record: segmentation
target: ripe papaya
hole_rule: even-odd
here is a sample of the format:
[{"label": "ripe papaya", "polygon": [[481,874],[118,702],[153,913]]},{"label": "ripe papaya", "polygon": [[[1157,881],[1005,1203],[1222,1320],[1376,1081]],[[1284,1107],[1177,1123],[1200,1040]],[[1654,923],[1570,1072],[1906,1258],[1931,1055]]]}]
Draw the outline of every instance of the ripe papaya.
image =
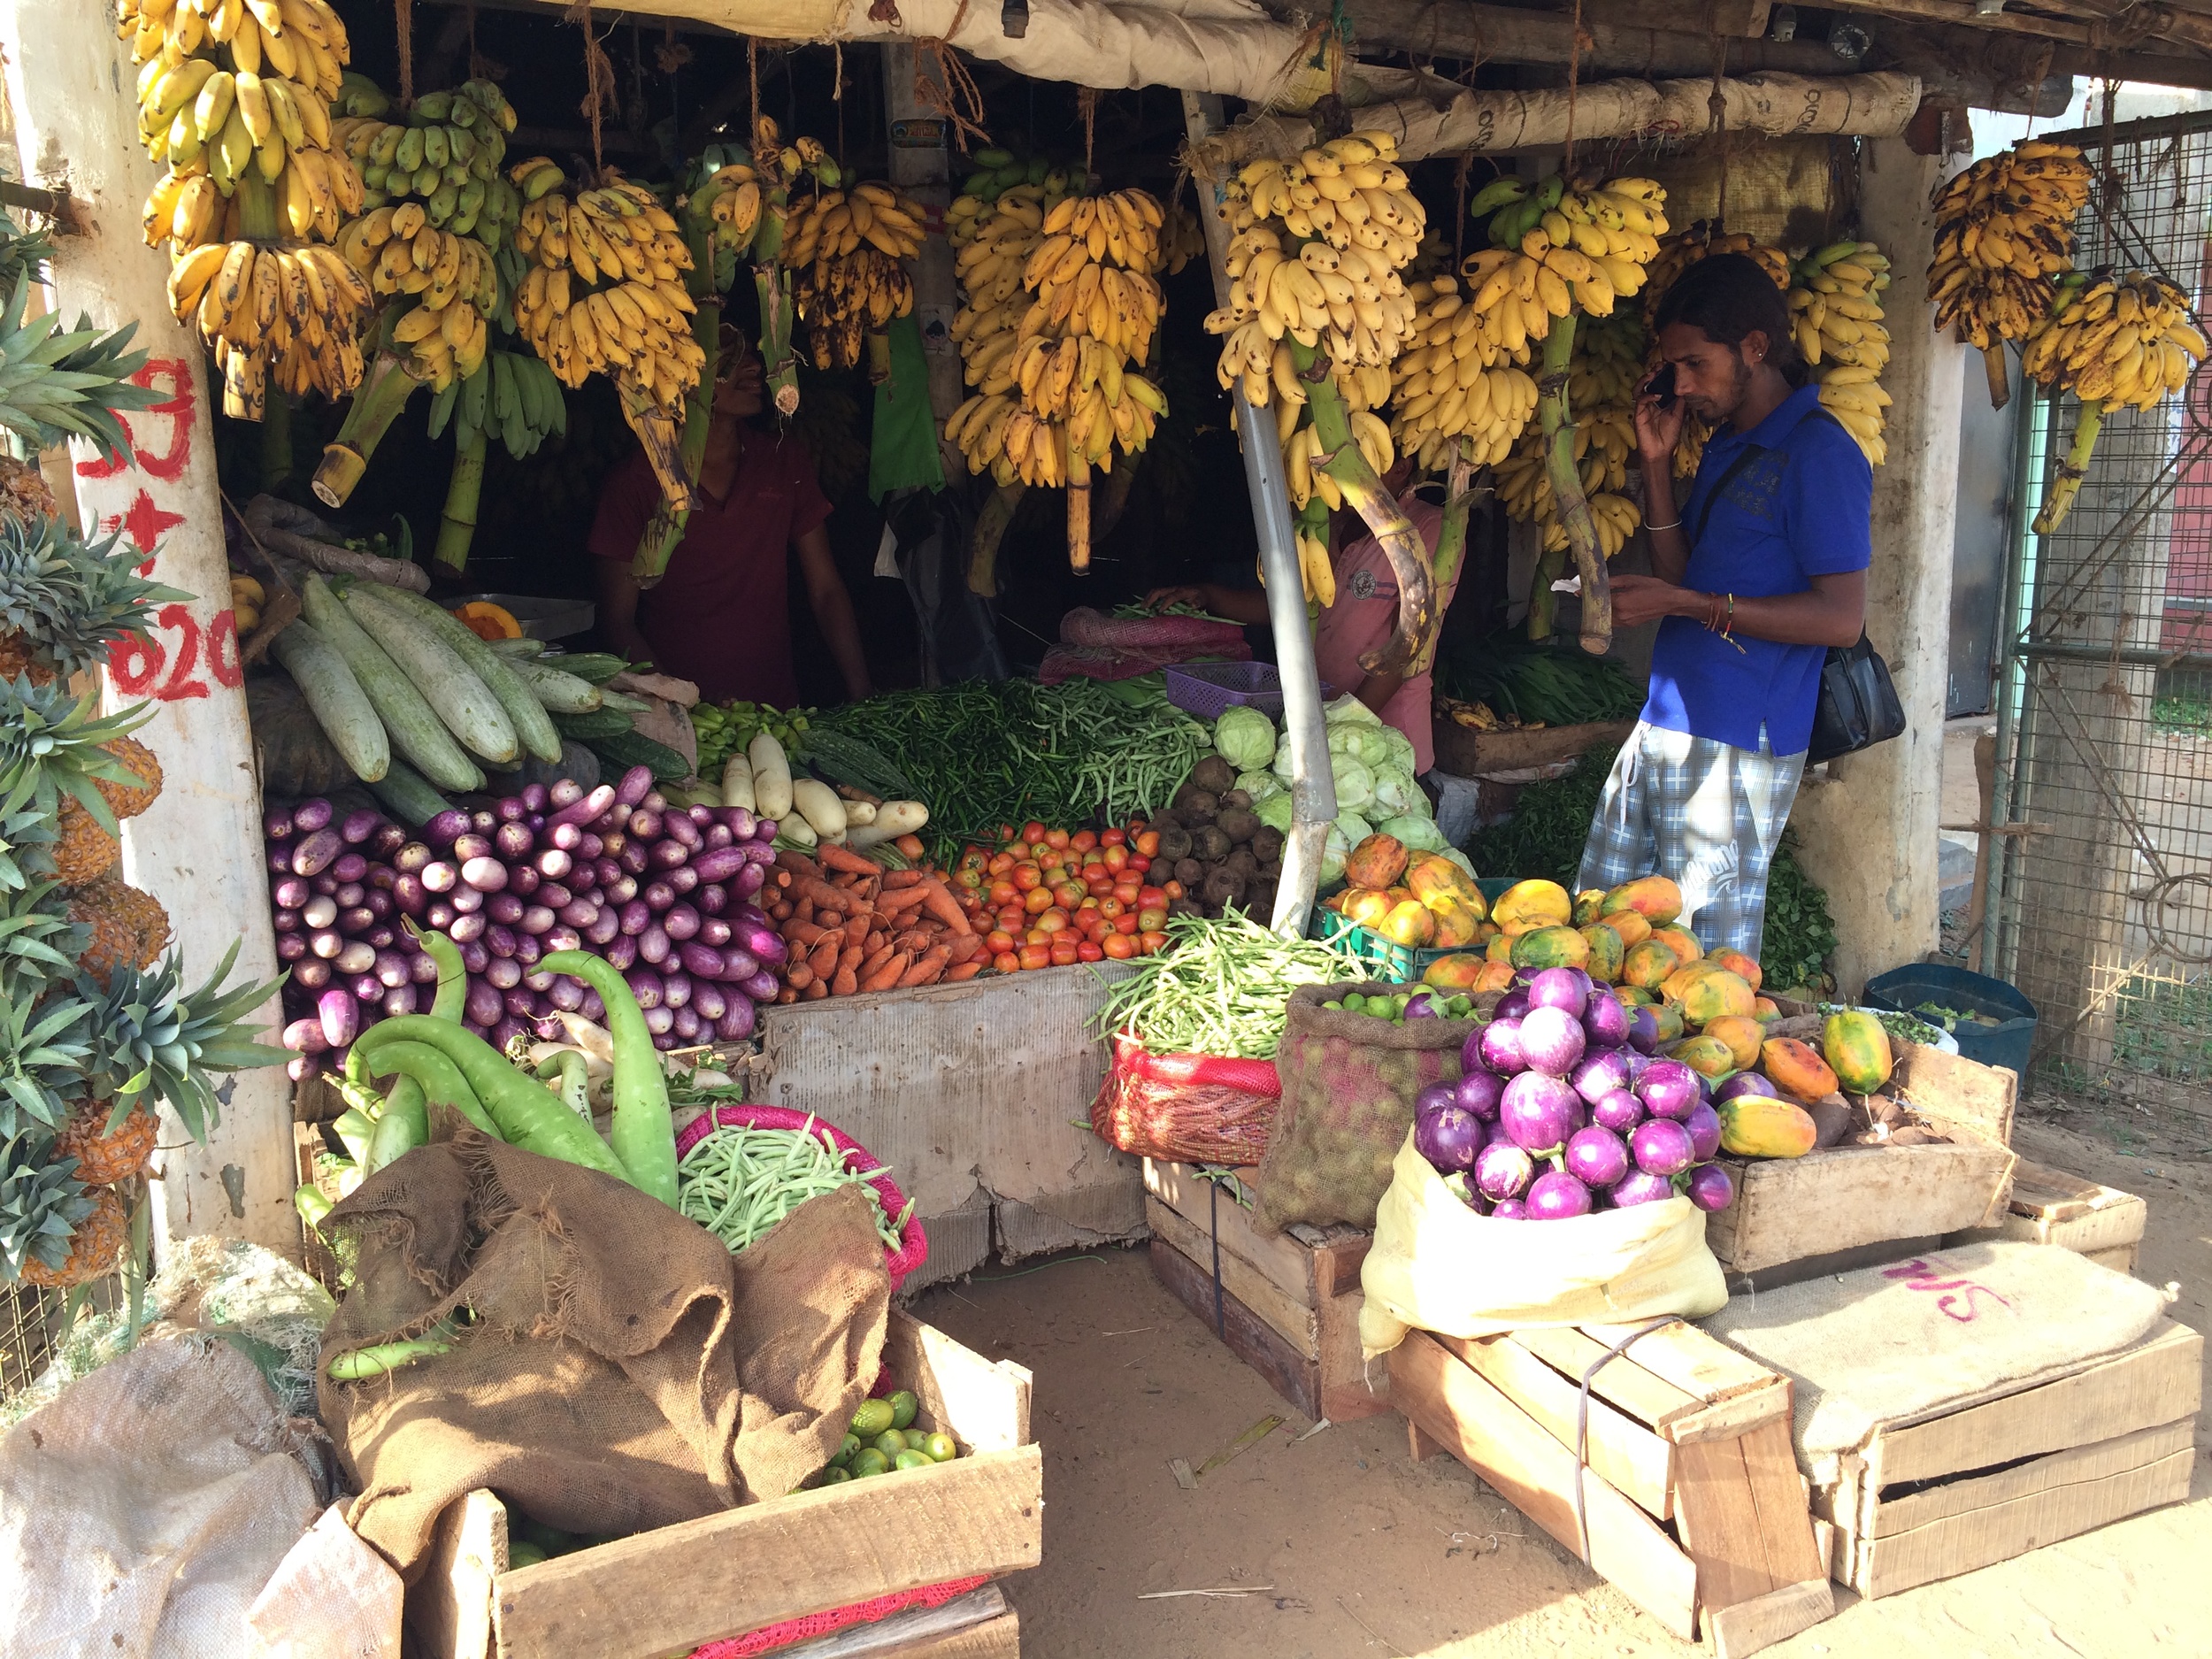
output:
[{"label": "ripe papaya", "polygon": [[1816,1140],[1816,1128],[1809,1114],[1793,1102],[1747,1093],[1714,1106],[1722,1124],[1721,1148],[1740,1157],[1790,1158],[1801,1156],[1812,1150]]},{"label": "ripe papaya", "polygon": [[1686,965],[1701,959],[1704,954],[1702,945],[1686,928],[1672,926],[1655,926],[1652,937],[1667,944],[1681,964]]},{"label": "ripe papaya", "polygon": [[1342,912],[1351,920],[1362,926],[1375,928],[1379,926],[1393,907],[1393,902],[1386,892],[1379,889],[1361,887],[1347,889]]},{"label": "ripe papaya", "polygon": [[1887,1032],[1873,1014],[1854,1010],[1830,1015],[1823,1028],[1822,1048],[1824,1056],[1844,1088],[1858,1094],[1870,1094],[1886,1084],[1894,1063]]},{"label": "ripe papaya", "polygon": [[1438,948],[1456,949],[1473,943],[1479,923],[1474,914],[1455,896],[1448,895],[1425,902],[1433,920],[1432,945]]},{"label": "ripe papaya", "polygon": [[1718,1080],[1738,1068],[1731,1045],[1720,1037],[1701,1033],[1674,1043],[1667,1050],[1669,1056],[1696,1070],[1710,1079]]},{"label": "ripe papaya", "polygon": [[1469,952],[1458,952],[1439,958],[1429,965],[1423,974],[1423,982],[1432,987],[1451,992],[1463,992],[1471,990],[1486,964],[1480,955]]},{"label": "ripe papaya", "polygon": [[1758,995],[1755,999],[1754,1016],[1763,1022],[1782,1018],[1778,1005],[1772,998]]},{"label": "ripe papaya", "polygon": [[1612,927],[1622,938],[1624,948],[1632,949],[1651,937],[1652,926],[1647,919],[1636,911],[1624,910],[1611,912],[1601,918],[1606,926]]},{"label": "ripe papaya", "polygon": [[1571,926],[1561,925],[1525,932],[1513,938],[1509,958],[1516,968],[1585,967],[1590,955],[1590,941]]},{"label": "ripe papaya", "polygon": [[1600,919],[1602,914],[1602,903],[1606,895],[1602,889],[1582,889],[1573,895],[1572,924],[1578,928]]},{"label": "ripe papaya", "polygon": [[1345,862],[1345,878],[1353,887],[1388,888],[1399,882],[1409,860],[1407,848],[1395,838],[1377,832],[1364,839],[1353,849]]},{"label": "ripe papaya", "polygon": [[1416,899],[1408,898],[1394,905],[1382,920],[1378,930],[1394,943],[1416,949],[1428,946],[1433,940],[1436,924],[1433,914]]},{"label": "ripe papaya", "polygon": [[1709,954],[1709,959],[1742,978],[1755,993],[1761,989],[1763,973],[1756,962],[1741,953],[1724,948]]},{"label": "ripe papaya", "polygon": [[1672,1004],[1661,1003],[1653,1005],[1658,1042],[1664,1044],[1678,1039],[1684,1035],[1685,1028],[1678,1007]]},{"label": "ripe papaya", "polygon": [[1628,1008],[1655,1005],[1660,1000],[1652,991],[1640,987],[1624,984],[1618,984],[1614,987],[1616,996]]},{"label": "ripe papaya", "polygon": [[1515,941],[1515,935],[1501,932],[1486,942],[1484,952],[1486,958],[1493,962],[1510,964],[1512,947]]},{"label": "ripe papaya", "polygon": [[1702,1035],[1717,1039],[1728,1046],[1733,1059],[1733,1069],[1740,1070],[1755,1064],[1758,1060],[1765,1032],[1756,1019],[1727,1013],[1709,1020],[1703,1026]]},{"label": "ripe papaya", "polygon": [[1818,1051],[1809,1045],[1795,1039],[1772,1038],[1763,1042],[1760,1057],[1761,1070],[1784,1094],[1806,1103],[1816,1102],[1838,1089],[1839,1080]]},{"label": "ripe papaya", "polygon": [[1622,910],[1632,910],[1644,916],[1655,928],[1671,923],[1682,913],[1683,897],[1678,883],[1662,875],[1652,875],[1628,881],[1609,891],[1601,902],[1601,915]]},{"label": "ripe papaya", "polygon": [[1517,883],[1499,897],[1491,909],[1491,918],[1509,934],[1520,934],[1548,927],[1570,926],[1572,915],[1572,902],[1565,888],[1548,879],[1533,879]]},{"label": "ripe papaya", "polygon": [[1588,941],[1589,952],[1585,966],[1593,979],[1609,984],[1619,979],[1625,951],[1620,934],[1607,923],[1591,922],[1576,930]]},{"label": "ripe papaya", "polygon": [[1621,976],[1624,983],[1656,993],[1668,979],[1681,964],[1671,948],[1663,940],[1648,939],[1627,949],[1624,955]]},{"label": "ripe papaya", "polygon": [[1480,972],[1472,987],[1475,994],[1502,993],[1511,988],[1517,972],[1509,961],[1486,961]]},{"label": "ripe papaya", "polygon": [[1471,920],[1479,922],[1487,918],[1487,907],[1478,884],[1461,866],[1439,854],[1423,854],[1412,858],[1404,874],[1402,882],[1421,902],[1433,905],[1445,899],[1455,901],[1471,913]]},{"label": "ripe papaya", "polygon": [[1729,1016],[1749,1017],[1755,1005],[1755,995],[1748,985],[1731,972],[1722,968],[1709,967],[1697,974],[1678,995],[1686,1023],[1701,1030],[1715,1019]]}]

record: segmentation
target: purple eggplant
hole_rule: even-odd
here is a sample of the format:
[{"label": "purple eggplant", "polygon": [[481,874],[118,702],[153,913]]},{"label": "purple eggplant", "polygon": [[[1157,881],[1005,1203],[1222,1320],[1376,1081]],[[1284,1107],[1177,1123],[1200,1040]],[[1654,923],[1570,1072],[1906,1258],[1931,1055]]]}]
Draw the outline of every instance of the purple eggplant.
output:
[{"label": "purple eggplant", "polygon": [[457,809],[449,809],[434,816],[421,827],[421,839],[434,848],[449,848],[458,837],[468,832],[470,820],[467,814]]},{"label": "purple eggplant", "polygon": [[364,880],[370,868],[369,862],[360,852],[349,849],[338,856],[330,867],[330,873],[342,885],[358,884]]},{"label": "purple eggplant", "polygon": [[508,875],[507,890],[526,899],[537,893],[542,885],[542,879],[535,868],[528,864],[512,867]]},{"label": "purple eggplant", "polygon": [[674,1009],[672,1018],[672,1033],[680,1042],[689,1043],[698,1041],[703,1033],[703,1025],[695,1011],[687,1006]]},{"label": "purple eggplant", "polygon": [[1556,1006],[1533,1007],[1520,1023],[1519,1038],[1527,1066],[1554,1078],[1564,1078],[1582,1056],[1587,1041],[1578,1016]]},{"label": "purple eggplant", "polygon": [[1425,1111],[1417,1111],[1414,1127],[1415,1149],[1440,1173],[1449,1174],[1471,1170],[1487,1142],[1487,1127],[1472,1113],[1451,1102],[1448,1093],[1445,1102]]},{"label": "purple eggplant", "polygon": [[519,984],[524,975],[524,966],[511,956],[495,956],[488,963],[483,978],[493,988],[503,992]]},{"label": "purple eggplant", "polygon": [[657,1037],[669,1034],[672,1030],[675,1011],[663,1005],[657,1005],[642,1012],[649,1031]]},{"label": "purple eggplant", "polygon": [[295,825],[292,809],[271,805],[265,809],[264,820],[265,838],[272,842],[288,840],[295,833]]},{"label": "purple eggplant", "polygon": [[1589,1214],[1594,1206],[1590,1187],[1567,1171],[1554,1169],[1539,1175],[1531,1186],[1525,1198],[1528,1218],[1538,1220],[1567,1219]]},{"label": "purple eggplant", "polygon": [[719,949],[729,944],[733,936],[733,931],[729,924],[716,915],[702,918],[697,936],[702,943]]},{"label": "purple eggplant", "polygon": [[1627,1089],[1617,1089],[1605,1094],[1591,1104],[1592,1120],[1618,1135],[1626,1136],[1646,1118],[1642,1103]]},{"label": "purple eggplant", "polygon": [[293,1020],[284,1027],[280,1039],[281,1046],[296,1054],[318,1054],[326,1051],[330,1046],[324,1025],[319,1017],[310,1017]]},{"label": "purple eggplant", "polygon": [[550,814],[548,819],[549,829],[565,824],[587,826],[607,812],[617,800],[616,788],[603,784]]},{"label": "purple eggplant", "polygon": [[1498,1116],[1506,1080],[1478,1064],[1467,1071],[1453,1087],[1455,1103],[1486,1123],[1494,1122]]},{"label": "purple eggplant", "polygon": [[1734,1197],[1733,1181],[1727,1170],[1717,1164],[1704,1163],[1692,1170],[1685,1185],[1685,1194],[1698,1210],[1711,1212],[1727,1208]]},{"label": "purple eggplant", "polygon": [[1492,1140],[1478,1155],[1472,1170],[1475,1188],[1486,1198],[1494,1202],[1520,1198],[1534,1178],[1534,1164],[1527,1151],[1508,1140]]},{"label": "purple eggplant", "polygon": [[1620,1050],[1601,1048],[1586,1053],[1568,1074],[1569,1081],[1584,1100],[1594,1105],[1604,1094],[1626,1088],[1629,1079],[1629,1066]]},{"label": "purple eggplant", "polygon": [[673,953],[681,962],[686,971],[700,978],[720,979],[726,977],[726,966],[722,954],[712,948],[702,945],[694,941],[687,941],[672,948]]},{"label": "purple eggplant", "polygon": [[316,1006],[326,1043],[333,1048],[351,1043],[358,1031],[358,1002],[349,989],[342,989],[334,986],[319,995]]},{"label": "purple eggplant", "polygon": [[649,767],[637,765],[627,770],[614,789],[614,804],[634,808],[644,801],[653,791],[653,779]]},{"label": "purple eggplant", "polygon": [[729,999],[722,986],[713,981],[697,981],[693,984],[691,1004],[703,1020],[718,1021],[726,1010]]},{"label": "purple eggplant", "polygon": [[1690,1168],[1694,1161],[1694,1148],[1690,1133],[1682,1123],[1655,1117],[1639,1125],[1630,1135],[1630,1148],[1638,1167],[1654,1175],[1670,1179]]},{"label": "purple eggplant", "polygon": [[557,1011],[579,1012],[583,1006],[584,985],[572,976],[557,975],[545,995]]},{"label": "purple eggplant", "polygon": [[681,1008],[689,1004],[693,998],[695,982],[689,973],[680,969],[662,974],[663,991],[662,1001],[670,1008]]},{"label": "purple eggplant", "polygon": [[688,852],[703,849],[703,839],[698,826],[686,812],[679,810],[664,814],[663,832],[665,836],[681,843]]},{"label": "purple eggplant", "polygon": [[1703,1082],[1695,1070],[1676,1060],[1655,1060],[1647,1066],[1633,1089],[1654,1118],[1680,1120],[1703,1098]]},{"label": "purple eggplant", "polygon": [[327,961],[311,955],[302,959],[293,967],[292,982],[303,990],[316,991],[330,984],[334,976]]},{"label": "purple eggplant", "polygon": [[1533,1070],[1514,1077],[1506,1085],[1500,1104],[1500,1125],[1515,1144],[1532,1153],[1545,1154],[1554,1151],[1581,1125],[1581,1102],[1571,1088],[1561,1079]]},{"label": "purple eggplant", "polygon": [[666,872],[663,878],[673,894],[680,897],[692,892],[700,885],[697,874],[686,864]]},{"label": "purple eggplant", "polygon": [[1649,1006],[1638,1006],[1631,1017],[1627,1042],[1630,1047],[1647,1056],[1655,1055],[1661,1040],[1656,1015]]},{"label": "purple eggplant", "polygon": [[1712,1106],[1700,1102],[1682,1122],[1691,1140],[1694,1159],[1701,1164],[1713,1158],[1719,1150],[1723,1130],[1721,1121]]},{"label": "purple eggplant", "polygon": [[1723,1103],[1746,1095],[1756,1095],[1770,1098],[1778,1098],[1778,1092],[1769,1079],[1755,1071],[1741,1071],[1730,1077],[1714,1091],[1714,1100]]},{"label": "purple eggplant", "polygon": [[280,963],[289,964],[297,962],[307,955],[307,941],[303,936],[296,933],[279,933],[275,941],[275,954]]},{"label": "purple eggplant", "polygon": [[1502,1076],[1509,1077],[1522,1072],[1528,1068],[1521,1035],[1522,1021],[1517,1018],[1494,1018],[1481,1029],[1479,1043],[1479,1060],[1486,1068]]},{"label": "purple eggplant", "polygon": [[319,832],[332,822],[334,812],[332,803],[326,799],[316,797],[301,803],[293,810],[292,819],[295,833],[303,835]]},{"label": "purple eggplant", "polygon": [[310,877],[319,874],[338,857],[343,849],[344,843],[336,831],[326,827],[311,833],[293,845],[288,865],[295,874]]},{"label": "purple eggplant", "polygon": [[695,909],[688,904],[678,903],[672,906],[662,917],[662,925],[672,941],[680,942],[698,937],[702,918]]},{"label": "purple eggplant", "polygon": [[1627,1172],[1632,1164],[1627,1145],[1615,1131],[1594,1124],[1579,1130],[1569,1137],[1565,1146],[1564,1161],[1567,1171],[1586,1186],[1599,1188],[1609,1187]]},{"label": "purple eggplant", "polygon": [[756,1003],[749,994],[732,997],[724,1014],[715,1021],[714,1029],[717,1039],[725,1042],[743,1041],[752,1036],[756,1029],[757,1018]]},{"label": "purple eggplant", "polygon": [[1599,992],[1589,998],[1581,1019],[1590,1047],[1617,1049],[1628,1042],[1632,1022],[1627,1008],[1609,992]]},{"label": "purple eggplant", "polygon": [[1671,1184],[1667,1179],[1640,1169],[1632,1169],[1609,1189],[1608,1196],[1614,1209],[1622,1209],[1647,1203],[1664,1202],[1675,1195]]},{"label": "purple eggplant", "polygon": [[1490,1013],[1493,1019],[1508,1019],[1517,1020],[1523,1018],[1532,1006],[1525,991],[1517,989],[1502,994]]},{"label": "purple eggplant", "polygon": [[1570,968],[1557,967],[1540,970],[1532,979],[1526,995],[1530,1009],[1554,1008],[1579,1021],[1588,1004],[1588,986],[1586,977]]},{"label": "purple eggplant", "polygon": [[384,1018],[398,1018],[417,1013],[420,1000],[416,987],[411,983],[388,988],[378,1005]]},{"label": "purple eggplant", "polygon": [[588,792],[582,785],[571,779],[563,778],[556,780],[546,791],[546,808],[556,812],[585,799]]},{"label": "purple eggplant", "polygon": [[641,959],[657,966],[670,957],[672,946],[664,930],[655,921],[638,935],[638,949]]}]

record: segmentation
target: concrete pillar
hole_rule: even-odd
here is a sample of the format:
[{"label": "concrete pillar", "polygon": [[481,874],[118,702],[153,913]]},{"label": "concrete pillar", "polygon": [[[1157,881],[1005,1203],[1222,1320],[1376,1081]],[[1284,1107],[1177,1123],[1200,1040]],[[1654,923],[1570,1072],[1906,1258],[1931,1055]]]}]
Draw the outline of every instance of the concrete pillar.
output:
[{"label": "concrete pillar", "polygon": [[[955,250],[944,235],[944,215],[953,195],[946,119],[917,97],[918,51],[911,43],[890,42],[881,47],[889,131],[890,182],[925,207],[929,233],[913,265],[917,317],[929,372],[930,400],[940,427],[965,398],[962,364],[949,331],[959,304]],[[966,476],[966,463],[956,446],[942,442],[940,446],[949,480]]]},{"label": "concrete pillar", "polygon": [[[157,171],[138,143],[134,69],[104,7],[0,0],[0,36],[23,171],[32,182],[67,186],[90,234],[56,238],[56,310],[109,329],[134,320],[150,360],[141,376],[164,400],[124,417],[135,453],[115,466],[78,449],[73,468],[77,510],[88,534],[119,530],[150,558],[157,579],[198,597],[162,608],[152,636],[116,651],[106,677],[110,708],[149,699],[154,716],[136,734],[162,761],[165,787],[151,810],[124,825],[124,875],[167,907],[189,986],[206,978],[234,941],[240,948],[233,974],[273,979],[276,965],[261,852],[259,803],[227,577],[204,349],[170,314],[164,292],[168,263],[140,239],[140,211]],[[288,1084],[280,1067],[241,1073],[218,1091],[227,1098],[206,1146],[196,1146],[165,1111],[153,1203],[157,1240],[202,1234],[243,1237],[290,1255],[298,1248]],[[280,1016],[273,996],[266,1008],[272,1041]]]},{"label": "concrete pillar", "polygon": [[1893,355],[1882,381],[1895,401],[1888,411],[1886,465],[1875,469],[1867,626],[1871,641],[1890,666],[1909,725],[1900,738],[1830,764],[1826,780],[1808,780],[1792,818],[1808,873],[1825,888],[1839,941],[1832,966],[1841,991],[1855,995],[1870,975],[1920,959],[1939,943],[1939,825],[1950,594],[1961,412],[1970,353],[1931,327],[1920,279],[1932,254],[1933,222],[1928,198],[1944,168],[1937,158],[1916,156],[1902,140],[1869,140],[1863,144],[1862,208],[1863,234],[1887,252],[1896,275],[1889,293]]}]

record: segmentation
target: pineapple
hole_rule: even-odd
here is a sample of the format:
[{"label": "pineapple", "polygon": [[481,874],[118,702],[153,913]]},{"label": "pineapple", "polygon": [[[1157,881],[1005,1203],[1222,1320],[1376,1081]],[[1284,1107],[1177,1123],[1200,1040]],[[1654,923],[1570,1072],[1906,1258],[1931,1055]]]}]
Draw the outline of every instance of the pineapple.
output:
[{"label": "pineapple", "polygon": [[55,1158],[50,1137],[26,1133],[0,1141],[0,1284],[27,1277],[32,1271],[51,1274],[65,1269],[73,1258],[73,1245],[79,1229],[93,1218],[99,1203],[76,1178],[73,1158]]},{"label": "pineapple", "polygon": [[58,879],[73,887],[94,879],[114,864],[118,855],[115,816],[97,785],[113,782],[148,800],[159,781],[134,774],[103,746],[126,735],[147,718],[143,703],[112,716],[96,716],[97,696],[73,697],[60,682],[35,687],[27,675],[0,683],[0,787],[12,795],[26,778],[33,780],[33,804],[55,815],[60,839],[52,854]]},{"label": "pineapple", "polygon": [[80,1189],[89,1200],[88,1213],[76,1222],[62,1261],[54,1263],[43,1254],[34,1251],[22,1263],[19,1271],[23,1283],[42,1288],[67,1288],[105,1277],[119,1269],[129,1244],[130,1217],[122,1198],[111,1186]]},{"label": "pineapple", "polygon": [[129,776],[127,780],[96,779],[95,787],[116,819],[127,819],[144,812],[159,795],[164,777],[158,759],[150,749],[131,737],[119,737],[100,747]]},{"label": "pineapple", "polygon": [[156,606],[187,595],[137,574],[142,555],[116,534],[90,544],[50,516],[18,512],[0,483],[0,679],[28,673],[35,684],[100,667],[112,642],[148,627]]},{"label": "pineapple", "polygon": [[88,976],[78,980],[77,995],[91,1005],[86,1021],[85,1094],[122,1110],[149,1096],[170,1105],[195,1140],[202,1140],[219,1111],[209,1073],[283,1064],[290,1057],[284,1050],[254,1044],[243,1028],[242,1017],[267,1001],[278,982],[219,990],[239,949],[234,942],[214,973],[196,991],[182,993],[180,957],[173,950],[151,974],[127,965],[114,968],[104,993]]},{"label": "pineapple", "polygon": [[164,907],[151,895],[127,885],[119,878],[105,877],[73,890],[67,900],[67,920],[87,930],[87,940],[77,958],[77,967],[105,989],[115,967],[149,968],[157,960],[170,936],[170,919]]},{"label": "pineapple", "polygon": [[143,1170],[156,1148],[158,1132],[157,1118],[142,1103],[133,1106],[119,1120],[105,1102],[96,1101],[81,1103],[73,1111],[55,1141],[55,1154],[78,1159],[77,1179],[88,1187],[104,1187],[127,1179]]},{"label": "pineapple", "polygon": [[67,1120],[69,1101],[86,1097],[85,1066],[93,1051],[88,1024],[96,999],[61,985],[40,997],[35,986],[27,989],[12,979],[0,985],[0,1140],[22,1133],[56,1131]]}]

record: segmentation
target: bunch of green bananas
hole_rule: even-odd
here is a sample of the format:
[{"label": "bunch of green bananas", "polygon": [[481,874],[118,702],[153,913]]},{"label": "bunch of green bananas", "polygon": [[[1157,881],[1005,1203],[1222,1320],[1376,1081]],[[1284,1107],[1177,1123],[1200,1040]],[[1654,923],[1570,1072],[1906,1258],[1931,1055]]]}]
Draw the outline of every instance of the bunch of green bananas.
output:
[{"label": "bunch of green bananas", "polygon": [[477,78],[455,89],[426,93],[396,123],[372,114],[342,117],[333,128],[361,173],[367,210],[411,199],[421,201],[431,225],[458,235],[476,234],[488,248],[498,248],[520,216],[522,196],[502,172],[507,134],[517,127],[517,113],[494,82]]},{"label": "bunch of green bananas", "polygon": [[466,442],[474,433],[496,434],[510,454],[518,460],[534,452],[545,437],[566,434],[565,396],[548,365],[533,355],[493,349],[472,373],[453,378],[431,403],[427,432],[435,440],[450,422],[458,439]]}]

